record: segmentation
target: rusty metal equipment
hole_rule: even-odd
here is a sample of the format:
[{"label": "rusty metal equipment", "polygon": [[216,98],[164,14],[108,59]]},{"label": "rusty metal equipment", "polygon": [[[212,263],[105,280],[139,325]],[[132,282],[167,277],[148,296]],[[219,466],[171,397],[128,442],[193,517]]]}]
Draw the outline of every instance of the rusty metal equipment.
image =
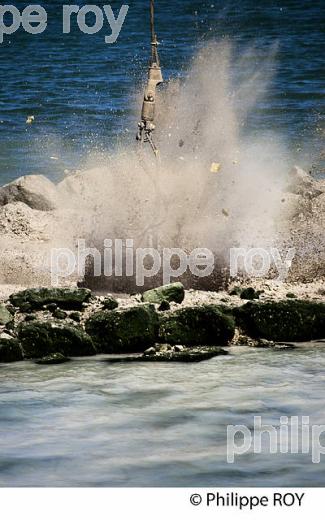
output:
[{"label": "rusty metal equipment", "polygon": [[144,94],[144,98],[142,107],[141,120],[138,124],[139,130],[137,136],[137,140],[141,143],[149,143],[155,155],[157,156],[159,152],[157,147],[154,142],[152,134],[155,130],[156,98],[156,92],[157,86],[163,83],[163,79],[158,52],[158,45],[159,45],[155,31],[155,7],[154,0],[150,0],[150,13],[151,35],[151,58],[149,66],[148,79]]}]

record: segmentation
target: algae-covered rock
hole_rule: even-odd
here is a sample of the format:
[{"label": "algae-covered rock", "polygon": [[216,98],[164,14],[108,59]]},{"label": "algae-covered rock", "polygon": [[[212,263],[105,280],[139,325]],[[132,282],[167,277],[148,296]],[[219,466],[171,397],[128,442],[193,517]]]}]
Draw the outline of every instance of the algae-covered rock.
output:
[{"label": "algae-covered rock", "polygon": [[160,317],[160,326],[159,335],[161,341],[175,345],[179,344],[188,346],[207,345],[227,345],[233,339],[235,332],[235,325],[232,317],[224,314],[220,311],[220,307],[213,305],[203,305],[203,306],[183,308],[167,314]]},{"label": "algae-covered rock", "polygon": [[10,301],[14,306],[22,309],[28,304],[33,310],[40,309],[44,306],[50,304],[55,304],[62,309],[71,310],[78,310],[82,309],[84,303],[87,303],[90,299],[92,295],[91,291],[87,289],[71,288],[39,288],[35,289],[28,289],[12,295],[10,297]]},{"label": "algae-covered rock", "polygon": [[44,357],[56,353],[60,353],[66,356],[76,357],[87,356],[91,356],[96,354],[96,350],[90,337],[80,328],[55,322],[38,322],[22,323],[19,327],[18,332],[18,336],[23,348],[24,353],[26,358],[35,359]]},{"label": "algae-covered rock", "polygon": [[50,355],[36,361],[36,364],[41,365],[58,365],[66,363],[70,361],[70,359],[62,354],[60,353],[55,353]]},{"label": "algae-covered rock", "polygon": [[6,325],[12,321],[13,320],[13,316],[12,315],[3,304],[0,304],[0,325]]},{"label": "algae-covered rock", "polygon": [[197,363],[209,360],[218,356],[228,355],[228,352],[219,347],[185,348],[181,350],[177,350],[170,345],[170,348],[158,349],[153,349],[140,356],[132,357],[125,357],[123,358],[119,357],[112,359],[106,360],[107,363],[133,363],[137,362],[156,363]]},{"label": "algae-covered rock", "polygon": [[158,329],[158,317],[153,306],[147,304],[120,310],[99,312],[90,317],[86,323],[86,331],[92,338],[95,344],[97,351],[101,353],[125,353],[142,352],[155,343],[157,339]]},{"label": "algae-covered rock", "polygon": [[0,363],[9,363],[23,360],[23,353],[22,348],[18,340],[14,338],[6,339],[8,338],[0,338]]},{"label": "algae-covered rock", "polygon": [[145,292],[142,297],[143,301],[148,303],[155,304],[161,304],[165,301],[169,303],[174,302],[179,304],[182,303],[185,297],[185,291],[184,286],[180,283],[175,283],[167,285],[151,290]]},{"label": "algae-covered rock", "polygon": [[305,301],[293,300],[285,300],[287,301],[260,303],[250,302],[243,306],[234,310],[238,325],[247,333],[251,336],[257,338],[264,338],[268,340],[279,342],[290,342],[309,341],[315,339],[321,339],[325,337],[325,304]]}]

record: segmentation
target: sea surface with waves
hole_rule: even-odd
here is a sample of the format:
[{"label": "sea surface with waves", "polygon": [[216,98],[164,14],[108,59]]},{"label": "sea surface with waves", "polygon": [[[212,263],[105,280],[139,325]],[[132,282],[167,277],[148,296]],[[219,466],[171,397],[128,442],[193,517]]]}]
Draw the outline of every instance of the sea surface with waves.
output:
[{"label": "sea surface with waves", "polygon": [[[108,364],[100,358],[77,361],[54,367],[44,367],[25,362],[0,367],[0,486],[133,486],[153,487],[241,486],[325,486],[325,457],[321,455],[320,463],[312,463],[312,447],[308,454],[301,454],[301,419],[308,416],[311,425],[325,425],[324,387],[325,381],[325,344],[311,344],[292,351],[279,351],[238,347],[230,348],[230,355],[197,364]],[[282,442],[288,441],[293,450],[296,439],[299,453],[269,453],[268,433],[262,439],[262,453],[248,452],[236,457],[233,464],[227,463],[227,429],[229,425],[247,427],[253,437],[254,417],[261,417],[263,426],[274,426],[280,439],[280,417],[298,417],[300,429],[282,435]],[[243,439],[239,435],[235,443],[242,447]]]}]

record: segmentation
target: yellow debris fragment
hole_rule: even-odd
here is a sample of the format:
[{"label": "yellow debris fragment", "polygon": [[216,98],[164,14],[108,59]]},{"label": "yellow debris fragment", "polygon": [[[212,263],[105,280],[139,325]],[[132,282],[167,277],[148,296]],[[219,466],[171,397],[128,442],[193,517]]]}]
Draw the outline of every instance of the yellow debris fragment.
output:
[{"label": "yellow debris fragment", "polygon": [[211,165],[210,172],[213,173],[218,173],[221,169],[221,165],[222,164],[218,163],[213,162]]}]

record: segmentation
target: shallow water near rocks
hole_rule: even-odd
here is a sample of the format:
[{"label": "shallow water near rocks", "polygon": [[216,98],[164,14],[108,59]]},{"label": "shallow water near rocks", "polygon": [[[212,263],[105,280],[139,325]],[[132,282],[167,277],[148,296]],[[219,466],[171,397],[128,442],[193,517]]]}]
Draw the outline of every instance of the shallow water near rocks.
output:
[{"label": "shallow water near rocks", "polygon": [[325,343],[309,344],[292,351],[279,351],[238,347],[230,349],[231,355],[196,364],[106,364],[99,358],[75,360],[65,365],[44,367],[28,362],[0,366],[0,486],[173,486],[325,486],[325,458],[318,464],[312,464],[311,455],[271,454],[246,454],[237,458],[234,464],[228,464],[226,458],[227,424],[253,426],[254,416],[262,416],[263,424],[278,426],[281,416],[309,416],[311,424],[325,424],[324,390],[325,374]]}]

